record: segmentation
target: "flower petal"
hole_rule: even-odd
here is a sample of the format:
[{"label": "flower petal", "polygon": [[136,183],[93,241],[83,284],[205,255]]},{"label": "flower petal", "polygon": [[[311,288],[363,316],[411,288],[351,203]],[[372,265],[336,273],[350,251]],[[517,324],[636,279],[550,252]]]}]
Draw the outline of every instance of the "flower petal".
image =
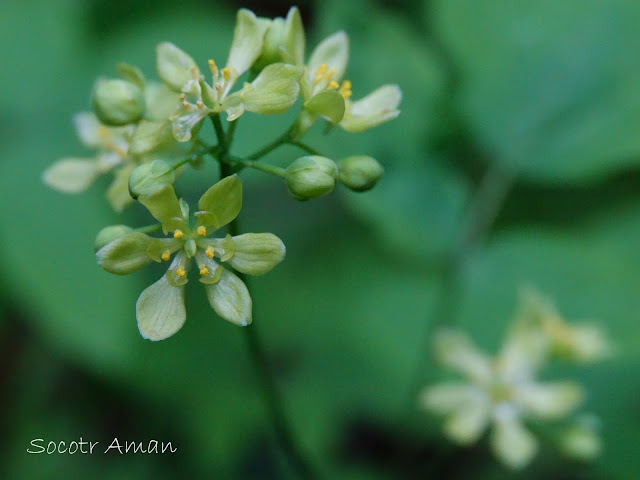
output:
[{"label": "flower petal", "polygon": [[447,382],[427,387],[423,390],[420,396],[420,404],[425,408],[436,414],[447,414],[459,410],[472,403],[478,398],[479,391],[478,387],[468,383],[458,382]]},{"label": "flower petal", "polygon": [[558,419],[565,416],[579,406],[583,400],[584,394],[583,390],[577,383],[569,381],[563,382],[555,382],[542,384],[536,383],[529,383],[521,387],[516,390],[516,400],[526,411],[539,418],[548,419]]},{"label": "flower petal", "polygon": [[233,39],[226,66],[236,70],[238,76],[246,72],[260,55],[262,51],[262,47],[267,26],[264,22],[259,21],[253,12],[247,9],[240,9],[237,14],[236,24]]},{"label": "flower petal", "polygon": [[192,137],[192,129],[207,116],[212,111],[204,106],[201,108],[191,104],[187,103],[181,105],[170,118],[172,126],[173,137],[179,142],[188,142]]},{"label": "flower petal", "polygon": [[242,326],[248,326],[252,321],[252,301],[248,290],[242,280],[234,274],[223,268],[222,274],[220,280],[216,283],[205,286],[208,298],[212,307],[220,317],[235,324]]},{"label": "flower petal", "polygon": [[345,131],[352,132],[360,132],[379,125],[397,117],[400,112],[397,108],[402,98],[402,93],[400,89],[397,85],[386,85],[379,88],[363,98],[350,104],[340,124]]},{"label": "flower petal", "polygon": [[491,374],[490,359],[477,349],[466,334],[455,330],[444,329],[438,332],[435,337],[435,355],[439,362],[476,381],[486,381]]},{"label": "flower petal", "polygon": [[106,130],[107,127],[102,126],[95,114],[91,112],[82,112],[74,115],[73,120],[77,133],[82,143],[89,148],[97,148],[103,145],[103,137],[100,133],[101,129]]},{"label": "flower petal", "polygon": [[133,163],[122,167],[114,172],[114,179],[107,191],[106,194],[108,200],[114,210],[119,213],[123,211],[125,207],[132,203],[134,201],[129,192],[129,177],[135,166]]},{"label": "flower petal", "polygon": [[286,18],[286,28],[285,26],[286,35],[285,44],[282,49],[283,50],[284,60],[288,63],[295,65],[301,65],[304,63],[305,43],[305,36],[304,29],[300,12],[296,6],[290,8]]},{"label": "flower petal", "polygon": [[502,416],[500,415],[496,418],[490,441],[494,452],[501,462],[513,469],[521,469],[531,462],[537,451],[538,443],[533,434],[526,429],[516,415],[510,414]]},{"label": "flower petal", "polygon": [[134,155],[142,155],[147,154],[173,140],[172,129],[172,123],[168,120],[154,122],[142,120],[138,125],[131,141],[129,152]]},{"label": "flower petal", "polygon": [[99,174],[98,165],[94,159],[76,158],[65,158],[54,163],[43,173],[42,178],[45,183],[52,188],[67,193],[78,193],[87,189],[94,181]]},{"label": "flower petal", "polygon": [[235,96],[239,96],[246,111],[264,114],[282,113],[291,107],[295,102],[300,91],[299,80],[303,72],[303,68],[281,63],[276,63],[266,67],[251,84],[245,84],[242,90],[231,96],[223,102],[223,109],[228,104],[236,103]]},{"label": "flower petal", "polygon": [[152,261],[147,252],[148,247],[152,239],[143,233],[134,231],[123,235],[112,241],[97,251],[96,256],[98,265],[108,272],[119,275],[124,275],[132,273],[140,269]]},{"label": "flower petal", "polygon": [[158,74],[165,84],[177,92],[180,92],[182,88],[187,82],[193,78],[192,68],[198,72],[196,64],[192,57],[173,44],[168,42],[163,42],[158,45],[156,51],[157,66]]},{"label": "flower petal", "polygon": [[233,241],[235,245],[235,253],[229,261],[230,265],[235,269],[243,273],[251,275],[261,275],[266,273],[272,269],[283,260],[286,252],[285,244],[275,235],[270,233],[248,233],[233,237]]},{"label": "flower petal", "polygon": [[136,303],[136,314],[139,331],[144,338],[154,341],[166,339],[176,333],[183,325],[186,319],[186,312],[184,304],[184,287],[175,287],[169,284],[164,275],[159,280],[144,290]]},{"label": "flower petal", "polygon": [[153,121],[162,121],[168,119],[178,105],[180,94],[172,90],[164,84],[159,82],[149,82],[145,88],[145,99],[147,107],[147,117]]},{"label": "flower petal", "polygon": [[151,195],[138,196],[138,201],[143,204],[156,219],[162,223],[164,233],[180,228],[184,225],[185,221],[182,217],[182,214],[178,200],[172,185],[167,185]]},{"label": "flower petal", "polygon": [[199,211],[194,214],[197,216],[197,226],[204,226],[207,228],[217,229],[229,223],[236,218],[240,211],[242,206],[242,184],[237,175],[233,175],[224,178],[215,184],[204,193],[200,199],[198,205]]},{"label": "flower petal", "polygon": [[491,405],[487,395],[482,395],[481,391],[477,390],[473,393],[476,397],[475,401],[466,404],[451,415],[446,422],[444,426],[444,431],[446,436],[457,443],[467,445],[475,443],[486,429],[490,420],[490,411]]},{"label": "flower petal", "polygon": [[334,69],[337,70],[331,80],[340,81],[344,75],[348,61],[349,53],[349,41],[345,31],[340,31],[323,40],[314,50],[309,60],[307,78],[308,82],[312,84],[318,68],[323,64],[327,65],[328,70]]},{"label": "flower petal", "polygon": [[338,123],[343,119],[345,112],[345,101],[343,97],[338,91],[332,90],[325,90],[315,95],[304,104],[304,108],[309,112],[321,115],[330,121],[334,124]]}]

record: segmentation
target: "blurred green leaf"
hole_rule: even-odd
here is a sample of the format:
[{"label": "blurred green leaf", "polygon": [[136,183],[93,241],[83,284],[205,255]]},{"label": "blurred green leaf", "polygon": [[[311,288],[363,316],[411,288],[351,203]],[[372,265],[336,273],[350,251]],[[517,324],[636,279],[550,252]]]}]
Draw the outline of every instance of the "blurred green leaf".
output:
[{"label": "blurred green leaf", "polygon": [[615,0],[607,2],[588,0],[579,4],[549,0],[531,2],[526,0],[470,2],[462,0],[446,0],[429,4],[435,27],[451,54],[460,79],[460,93],[457,99],[459,114],[477,136],[484,149],[495,155],[495,161],[514,165],[526,177],[540,181],[560,182],[593,180],[640,163],[640,58],[629,53],[640,41],[640,4],[634,0]]}]

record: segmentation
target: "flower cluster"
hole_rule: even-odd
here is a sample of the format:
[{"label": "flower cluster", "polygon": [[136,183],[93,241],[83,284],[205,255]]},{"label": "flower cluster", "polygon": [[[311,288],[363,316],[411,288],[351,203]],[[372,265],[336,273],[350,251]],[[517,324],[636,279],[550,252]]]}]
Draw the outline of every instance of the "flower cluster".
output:
[{"label": "flower cluster", "polygon": [[[428,411],[448,416],[444,428],[445,435],[453,441],[465,445],[475,443],[490,425],[492,430],[490,442],[495,455],[507,466],[518,469],[528,465],[535,455],[538,443],[533,433],[525,427],[525,423],[535,426],[537,421],[558,422],[564,420],[580,406],[584,397],[583,387],[572,381],[540,382],[537,377],[542,367],[556,353],[578,362],[596,361],[609,355],[613,348],[596,326],[572,325],[563,320],[548,301],[533,291],[526,291],[521,298],[521,306],[498,354],[492,358],[477,349],[464,333],[451,330],[443,330],[437,333],[435,341],[436,356],[439,362],[467,378],[466,382],[450,381],[425,388],[421,396],[421,403]],[[599,451],[599,440],[594,430],[594,422],[579,419],[558,435],[559,446],[568,454],[586,459],[596,456]]]},{"label": "flower cluster", "polygon": [[[293,7],[285,18],[264,19],[245,9],[239,10],[229,52],[223,68],[210,58],[203,73],[194,58],[169,41],[157,45],[156,64],[160,81],[148,80],[137,67],[123,63],[118,65],[119,78],[99,78],[93,87],[92,112],[79,113],[74,120],[83,145],[99,151],[93,158],[63,158],[44,171],[43,181],[51,187],[69,194],[86,190],[100,174],[113,171],[115,178],[106,195],[116,213],[138,200],[159,223],[139,228],[116,224],[105,228],[96,236],[96,260],[105,271],[121,275],[131,273],[152,262],[170,262],[165,275],[141,293],[136,308],[139,330],[146,339],[161,340],[175,334],[185,322],[184,288],[194,261],[212,307],[220,317],[239,325],[248,325],[252,321],[251,298],[243,281],[222,263],[246,275],[263,275],[283,260],[286,251],[281,239],[270,233],[234,235],[211,239],[210,234],[234,221],[242,206],[242,187],[238,174],[248,167],[280,177],[295,200],[307,200],[329,194],[338,182],[359,193],[373,188],[385,171],[375,159],[366,155],[347,155],[337,163],[300,141],[315,123],[322,120],[350,132],[359,132],[398,117],[401,92],[396,85],[386,85],[357,101],[351,101],[352,83],[344,79],[349,53],[348,35],[338,31],[320,43],[305,62],[305,35],[299,10]],[[238,121],[243,114],[280,114],[290,109],[300,102],[299,114],[288,130],[261,149],[245,158],[232,154],[232,146]],[[208,157],[220,165],[220,180],[203,193],[192,219],[188,204],[177,196],[175,183],[188,166],[199,167]],[[285,143],[303,149],[306,155],[293,159],[285,169],[259,160]],[[199,134],[205,119],[210,119],[218,142],[210,146]],[[161,230],[168,238],[154,237],[148,233]]]}]

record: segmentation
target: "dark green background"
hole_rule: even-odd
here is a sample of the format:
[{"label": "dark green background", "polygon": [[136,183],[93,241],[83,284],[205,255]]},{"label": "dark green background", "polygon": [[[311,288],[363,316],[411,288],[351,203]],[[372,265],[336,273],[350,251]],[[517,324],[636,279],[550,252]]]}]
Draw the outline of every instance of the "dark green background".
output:
[{"label": "dark green background", "polygon": [[[552,296],[569,319],[596,318],[619,347],[615,359],[587,368],[563,367],[543,375],[579,378],[589,392],[585,409],[602,417],[603,456],[590,467],[567,461],[547,446],[520,478],[629,479],[640,477],[640,378],[638,313],[640,306],[640,5],[636,0],[535,1],[401,0],[390,7],[383,2],[321,0],[301,5],[310,50],[324,36],[344,28],[352,39],[349,72],[355,99],[384,83],[398,83],[404,92],[401,116],[393,122],[361,134],[311,132],[308,142],[337,160],[349,154],[366,153],[378,158],[387,171],[378,188],[364,195],[338,188],[328,197],[302,204],[293,201],[277,179],[254,173],[246,176],[242,228],[246,231],[272,231],[287,244],[287,260],[269,275],[252,281],[255,322],[264,338],[297,437],[313,462],[330,479],[511,478],[490,456],[484,441],[476,448],[456,449],[439,435],[439,423],[418,411],[407,412],[412,371],[429,357],[422,340],[437,295],[442,258],[464,231],[464,218],[479,179],[489,164],[515,168],[519,176],[493,228],[462,268],[456,318],[486,349],[495,349],[514,309],[518,287],[529,284]],[[103,197],[106,179],[81,196],[67,196],[43,187],[40,173],[58,157],[86,154],[73,133],[72,114],[88,108],[90,88],[98,74],[115,75],[115,63],[122,60],[138,65],[154,79],[154,44],[168,39],[187,51],[203,66],[209,57],[223,64],[231,39],[235,9],[246,5],[262,16],[285,15],[289,5],[279,1],[244,4],[227,2],[4,0],[0,8],[0,267],[0,478],[182,478],[279,479],[291,476],[274,441],[240,329],[215,317],[198,285],[187,288],[188,323],[176,336],[157,344],[142,340],[135,325],[135,301],[141,290],[162,273],[151,268],[126,278],[110,276],[96,266],[91,244],[98,229],[112,223],[146,224],[151,217],[137,204],[118,218]],[[28,455],[30,439],[77,441],[81,437],[106,445],[113,439],[170,441],[180,449],[175,455]],[[292,115],[267,120],[245,114],[237,129],[237,153],[249,153],[285,128]],[[217,179],[214,166],[183,176],[176,185],[194,199]],[[299,153],[284,147],[267,159],[284,165]]]}]

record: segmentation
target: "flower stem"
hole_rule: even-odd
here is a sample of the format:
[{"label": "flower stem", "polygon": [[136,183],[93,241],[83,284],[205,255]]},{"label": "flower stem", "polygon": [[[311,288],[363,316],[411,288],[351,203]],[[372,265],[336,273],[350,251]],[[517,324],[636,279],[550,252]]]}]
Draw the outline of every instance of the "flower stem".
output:
[{"label": "flower stem", "polygon": [[462,289],[461,273],[468,260],[489,233],[516,179],[515,172],[505,166],[494,163],[488,167],[470,203],[469,210],[458,241],[454,244],[445,259],[439,281],[439,292],[425,328],[418,355],[418,359],[412,379],[409,394],[409,412],[415,408],[416,398],[424,380],[425,372],[433,359],[423,353],[431,351],[432,334],[437,328],[454,323],[456,317]]},{"label": "flower stem", "polygon": [[[282,449],[291,466],[302,480],[313,480],[317,478],[307,461],[299,449],[284,411],[282,397],[277,387],[275,379],[268,365],[267,355],[262,340],[257,331],[256,323],[242,328],[254,368],[257,373],[266,409]],[[219,116],[211,116],[221,150],[218,155],[221,179],[234,174],[232,162],[240,160],[246,163],[251,163],[233,156],[229,154],[233,132],[225,134]],[[240,234],[239,223],[237,217],[228,226],[229,234],[233,236]],[[244,281],[248,288],[247,280],[238,271],[238,276]]]},{"label": "flower stem", "polygon": [[288,143],[292,145],[296,146],[301,149],[312,155],[322,156],[322,154],[317,150],[300,141],[289,141]]},{"label": "flower stem", "polygon": [[290,136],[289,131],[285,132],[285,133],[254,153],[248,156],[248,160],[254,161],[259,159],[265,156],[280,146],[290,142]]},{"label": "flower stem", "polygon": [[266,172],[279,177],[284,177],[284,169],[273,165],[246,160],[240,157],[232,156],[231,155],[226,158],[232,162],[243,167],[253,168],[259,170]]}]

